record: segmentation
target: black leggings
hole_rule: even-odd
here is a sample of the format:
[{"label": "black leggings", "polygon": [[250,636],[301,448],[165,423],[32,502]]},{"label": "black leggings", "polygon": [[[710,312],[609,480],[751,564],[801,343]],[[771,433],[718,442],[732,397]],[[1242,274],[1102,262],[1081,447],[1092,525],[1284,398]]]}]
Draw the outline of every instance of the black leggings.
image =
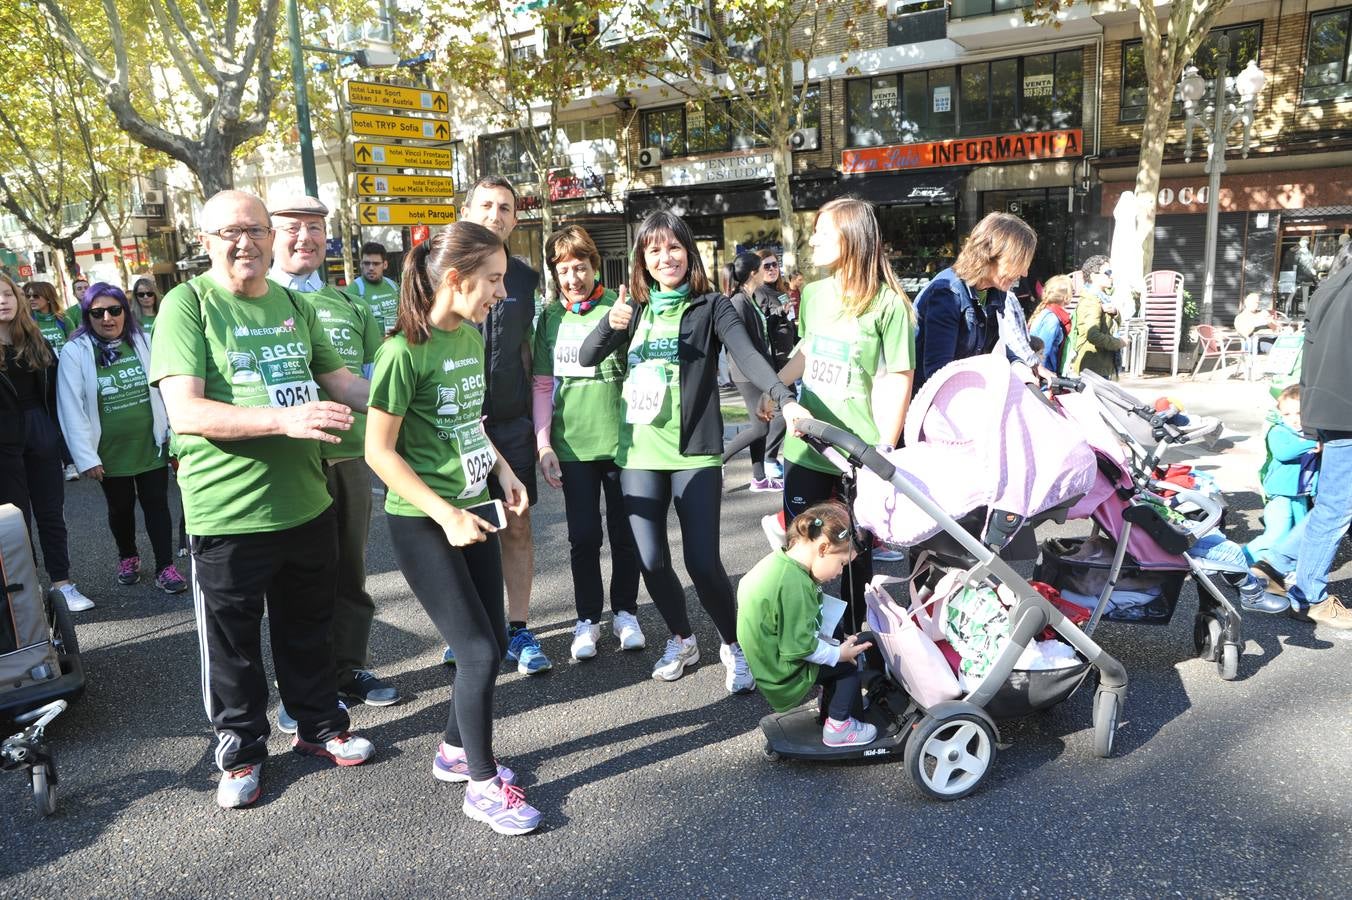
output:
[{"label": "black leggings", "polygon": [[636,613],[640,574],[638,553],[626,514],[620,479],[620,470],[612,459],[591,461],[561,461],[564,503],[570,549],[570,560],[578,619],[598,623],[603,610],[604,592],[601,568],[602,528],[601,497],[604,492],[612,572],[610,590],[611,611]]},{"label": "black leggings", "polygon": [[725,464],[744,449],[749,449],[753,468],[753,475],[758,481],[765,478],[764,460],[768,457],[772,459],[778,457],[785,435],[785,424],[782,414],[776,410],[774,418],[768,423],[759,418],[759,410],[763,392],[752,383],[734,380],[734,384],[743,399],[750,416],[750,425],[739,432],[725,447],[722,458]]},{"label": "black leggings", "polygon": [[451,547],[440,525],[426,517],[387,515],[397,565],[441,636],[455,654],[456,674],[444,742],[464,749],[471,778],[479,782],[493,778],[497,771],[492,752],[492,705],[494,684],[507,647],[500,548],[497,537],[465,547]]},{"label": "black leggings", "polygon": [[820,706],[829,717],[838,721],[843,721],[860,711],[862,704],[860,671],[855,661],[842,661],[832,666],[820,666],[816,683],[824,687]]},{"label": "black leggings", "polygon": [[23,412],[23,433],[21,441],[0,446],[0,504],[13,503],[21,510],[30,529],[35,521],[45,569],[52,583],[69,580],[68,536],[64,516],[64,479],[60,457],[60,435],[53,420],[41,409],[28,409]]},{"label": "black leggings", "polygon": [[626,510],[637,547],[644,581],[649,593],[672,634],[684,638],[692,634],[683,590],[673,567],[667,535],[668,510],[674,500],[682,536],[685,565],[702,604],[725,643],[736,643],[736,611],[734,590],[720,558],[719,532],[723,474],[718,466],[675,471],[622,469],[621,480]]},{"label": "black leggings", "polygon": [[[785,467],[784,490],[785,523],[787,528],[793,518],[814,504],[834,499],[841,500],[844,495],[843,478],[788,462]],[[841,577],[841,598],[847,600],[849,608],[842,622],[848,633],[857,632],[866,625],[864,590],[873,575],[871,540],[866,546],[844,570]]]},{"label": "black leggings", "polygon": [[146,472],[132,476],[105,476],[100,483],[108,505],[108,522],[116,543],[120,559],[138,556],[136,536],[135,503],[139,501],[155,560],[155,570],[157,574],[173,562],[171,533],[172,525],[168,501],[168,469],[164,465]]}]

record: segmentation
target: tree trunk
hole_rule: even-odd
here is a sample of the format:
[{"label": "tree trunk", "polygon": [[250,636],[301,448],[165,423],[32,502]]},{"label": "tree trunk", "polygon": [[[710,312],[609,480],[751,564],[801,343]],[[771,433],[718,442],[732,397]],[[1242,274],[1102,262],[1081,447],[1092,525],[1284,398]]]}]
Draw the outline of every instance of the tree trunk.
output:
[{"label": "tree trunk", "polygon": [[106,221],[114,248],[114,256],[120,285],[125,292],[128,288],[130,271],[123,248],[123,230],[121,225],[115,226],[113,222]]},{"label": "tree trunk", "polygon": [[228,146],[222,135],[208,130],[202,141],[191,148],[193,152],[186,158],[180,157],[180,161],[184,162],[197,178],[202,188],[203,195],[207,200],[222,190],[234,189],[232,148]]},{"label": "tree trunk", "polygon": [[790,181],[792,156],[786,139],[776,140],[773,153],[775,186],[779,213],[782,247],[781,272],[797,270],[796,250],[798,241]]},{"label": "tree trunk", "polygon": [[548,168],[541,166],[538,189],[540,193],[541,209],[541,270],[543,276],[541,286],[541,296],[546,304],[554,299],[554,286],[553,279],[547,276],[549,264],[545,249],[545,245],[554,228],[553,205],[550,193],[550,187],[548,177]]},{"label": "tree trunk", "polygon": [[1139,154],[1140,158],[1135,186],[1137,201],[1137,225],[1142,247],[1142,274],[1149,274],[1153,266],[1154,224],[1162,163],[1172,107],[1174,87],[1172,81],[1162,77],[1148,87],[1149,96],[1143,123]]}]

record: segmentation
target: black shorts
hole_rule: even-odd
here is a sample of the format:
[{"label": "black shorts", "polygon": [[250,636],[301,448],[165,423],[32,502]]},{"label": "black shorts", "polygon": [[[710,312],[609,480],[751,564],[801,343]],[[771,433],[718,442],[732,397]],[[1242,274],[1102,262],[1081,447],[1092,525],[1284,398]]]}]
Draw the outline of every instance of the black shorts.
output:
[{"label": "black shorts", "polygon": [[[521,418],[485,423],[486,433],[496,449],[507,461],[519,480],[526,486],[530,505],[535,505],[538,499],[538,488],[536,474],[537,443],[533,424],[531,418]],[[490,495],[495,499],[505,499],[497,478],[489,478]]]}]

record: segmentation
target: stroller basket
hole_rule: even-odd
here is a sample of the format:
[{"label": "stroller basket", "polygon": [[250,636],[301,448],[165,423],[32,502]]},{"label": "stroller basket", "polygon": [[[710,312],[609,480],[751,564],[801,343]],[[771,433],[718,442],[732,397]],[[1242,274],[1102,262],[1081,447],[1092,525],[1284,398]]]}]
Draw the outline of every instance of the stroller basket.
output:
[{"label": "stroller basket", "polygon": [[1052,707],[1069,698],[1084,682],[1092,669],[1088,663],[1082,661],[1076,665],[1057,669],[1037,670],[1013,670],[988,703],[986,709],[996,719],[1020,718]]},{"label": "stroller basket", "polygon": [[[1159,592],[1150,602],[1129,606],[1109,606],[1102,615],[1105,620],[1112,621],[1162,625],[1168,624],[1174,614],[1183,584],[1189,573],[1183,570],[1167,570],[1145,569],[1129,559],[1124,561],[1119,574],[1118,592],[1125,586]],[[1049,540],[1043,543],[1041,557],[1034,571],[1034,579],[1047,583],[1062,591],[1071,590],[1097,599],[1106,584],[1112,565],[1112,557],[1088,559],[1074,558],[1084,545],[1084,538]]]}]

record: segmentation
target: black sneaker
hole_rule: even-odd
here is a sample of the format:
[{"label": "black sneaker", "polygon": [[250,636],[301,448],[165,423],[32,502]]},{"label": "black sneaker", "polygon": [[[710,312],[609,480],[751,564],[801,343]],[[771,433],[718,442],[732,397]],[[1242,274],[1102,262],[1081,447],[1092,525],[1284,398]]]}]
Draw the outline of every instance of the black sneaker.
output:
[{"label": "black sneaker", "polygon": [[398,702],[400,698],[397,688],[385,683],[369,670],[354,670],[351,680],[340,689],[339,693],[343,698],[357,701],[375,707],[389,706]]}]

